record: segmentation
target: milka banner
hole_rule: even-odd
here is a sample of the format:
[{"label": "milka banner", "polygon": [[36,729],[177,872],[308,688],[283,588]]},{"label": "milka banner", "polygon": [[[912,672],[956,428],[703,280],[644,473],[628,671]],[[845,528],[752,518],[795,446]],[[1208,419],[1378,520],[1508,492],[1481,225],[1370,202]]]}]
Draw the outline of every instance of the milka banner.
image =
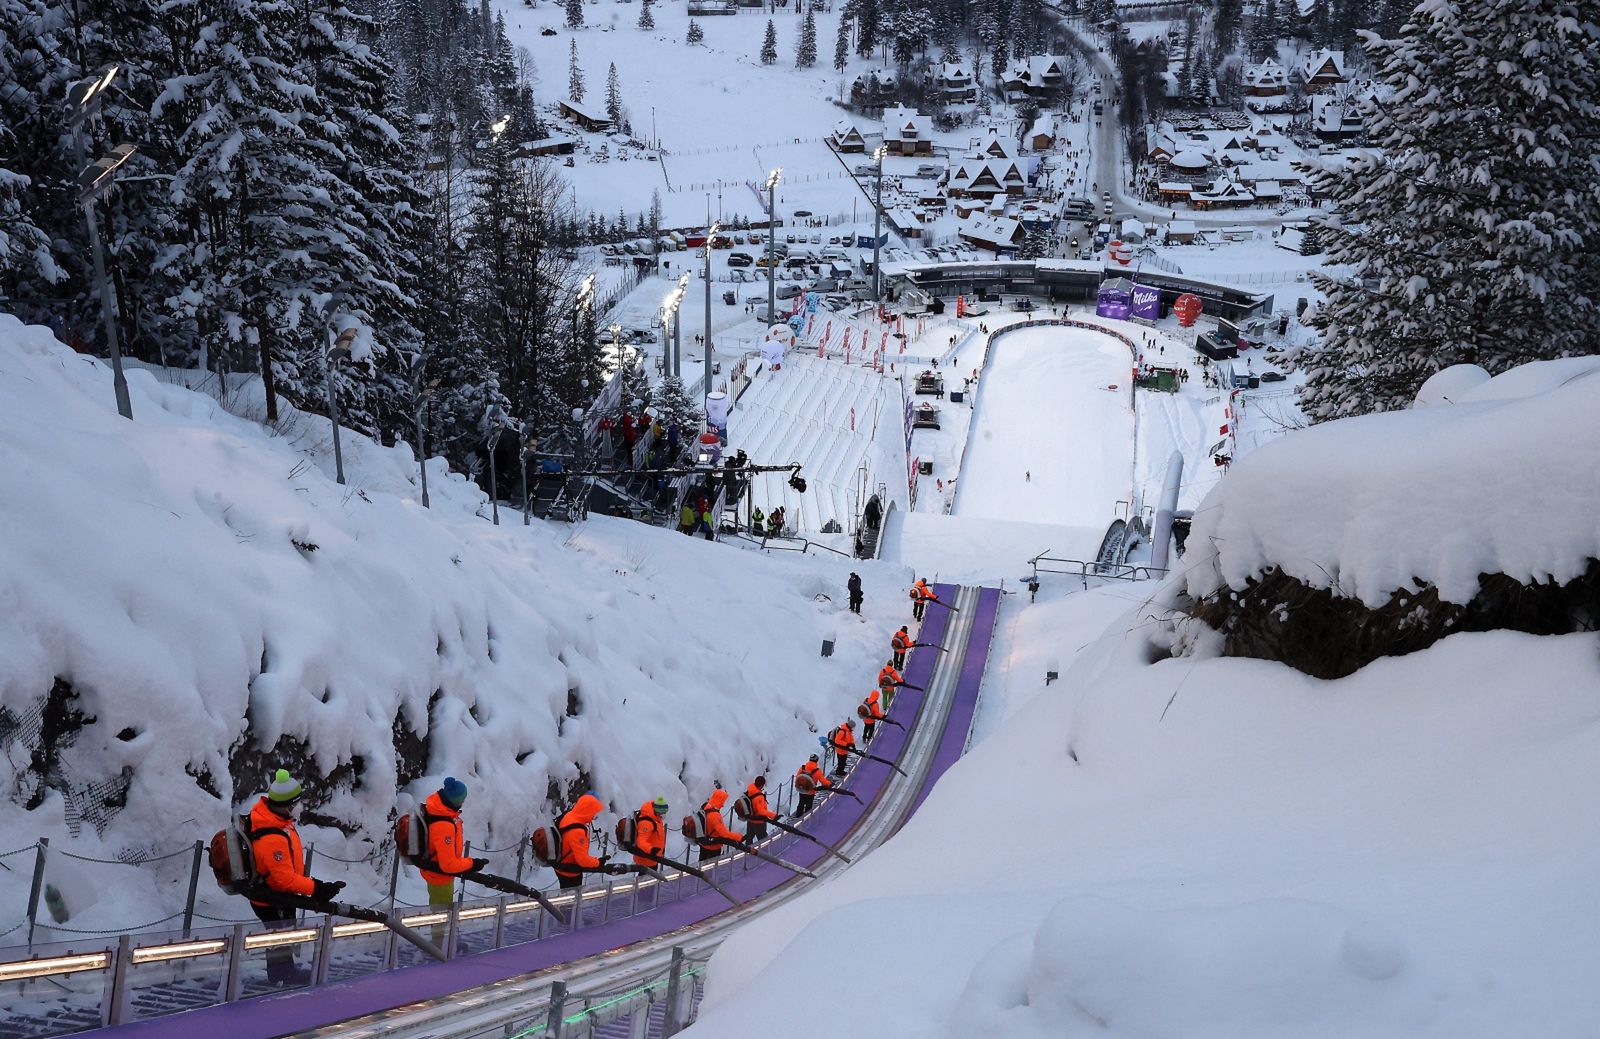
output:
[{"label": "milka banner", "polygon": [[1161,315],[1160,298],[1160,292],[1157,288],[1135,284],[1132,289],[1131,302],[1131,317],[1153,321],[1159,320]]}]

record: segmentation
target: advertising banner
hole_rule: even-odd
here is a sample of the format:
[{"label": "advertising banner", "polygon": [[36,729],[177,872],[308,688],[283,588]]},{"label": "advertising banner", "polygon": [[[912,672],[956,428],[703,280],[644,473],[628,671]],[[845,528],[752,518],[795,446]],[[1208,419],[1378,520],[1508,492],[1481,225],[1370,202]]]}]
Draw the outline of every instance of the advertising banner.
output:
[{"label": "advertising banner", "polygon": [[1132,289],[1131,298],[1131,317],[1153,321],[1159,320],[1161,315],[1160,296],[1160,290],[1154,287],[1135,284]]},{"label": "advertising banner", "polygon": [[1102,283],[1097,291],[1096,310],[1097,316],[1126,320],[1131,313],[1134,285],[1126,278],[1111,278]]}]

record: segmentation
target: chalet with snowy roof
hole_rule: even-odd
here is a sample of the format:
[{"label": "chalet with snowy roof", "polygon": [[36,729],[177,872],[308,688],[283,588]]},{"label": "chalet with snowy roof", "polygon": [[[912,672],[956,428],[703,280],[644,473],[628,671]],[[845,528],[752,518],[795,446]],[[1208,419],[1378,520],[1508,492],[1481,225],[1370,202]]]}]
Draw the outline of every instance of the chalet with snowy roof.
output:
[{"label": "chalet with snowy roof", "polygon": [[977,197],[992,198],[998,195],[1020,197],[1026,191],[1026,179],[1017,160],[1010,158],[987,158],[979,156],[969,156],[951,168],[948,181],[948,192],[951,197]]},{"label": "chalet with snowy roof", "polygon": [[896,235],[905,240],[920,240],[924,235],[924,225],[921,215],[911,208],[903,206],[886,209],[885,219]]},{"label": "chalet with snowy roof", "polygon": [[1145,153],[1150,162],[1159,164],[1169,161],[1179,150],[1175,142],[1175,131],[1170,123],[1162,122],[1155,124],[1147,124],[1145,128]]},{"label": "chalet with snowy roof", "polygon": [[925,81],[928,88],[948,104],[971,101],[977,96],[972,71],[960,62],[937,62],[929,66]]},{"label": "chalet with snowy roof", "polygon": [[1359,136],[1365,132],[1366,122],[1364,107],[1357,98],[1347,94],[1321,94],[1311,97],[1311,130],[1321,139],[1327,141],[1337,141]]},{"label": "chalet with snowy roof", "polygon": [[899,88],[898,78],[891,69],[870,69],[856,76],[852,81],[850,91],[852,101],[860,105],[875,106],[883,104],[893,99]]},{"label": "chalet with snowy roof", "polygon": [[1017,100],[1025,97],[1042,98],[1052,98],[1064,83],[1067,66],[1066,59],[1058,55],[1035,55],[1014,60],[1007,66],[1002,77],[1003,86],[1008,100]]},{"label": "chalet with snowy roof", "polygon": [[1272,58],[1268,58],[1259,64],[1247,66],[1242,74],[1242,85],[1245,94],[1252,97],[1271,98],[1285,96],[1288,91],[1288,74],[1286,69]]},{"label": "chalet with snowy roof", "polygon": [[562,116],[589,132],[605,132],[611,128],[611,122],[607,117],[594,111],[571,99],[562,99],[557,103]]},{"label": "chalet with snowy roof", "polygon": [[914,109],[899,106],[885,111],[883,119],[883,140],[889,155],[931,155],[933,146],[933,128],[931,116],[924,115]]},{"label": "chalet with snowy roof", "polygon": [[968,153],[969,157],[982,158],[1015,159],[1018,155],[1017,145],[1008,138],[1001,135],[996,127],[990,127],[981,139],[976,139]]},{"label": "chalet with snowy roof", "polygon": [[519,143],[517,150],[519,155],[528,158],[557,155],[570,155],[576,151],[577,140],[569,136],[557,135]]},{"label": "chalet with snowy roof", "polygon": [[1346,83],[1348,79],[1343,51],[1319,50],[1306,55],[1296,66],[1296,76],[1309,94],[1333,89]]},{"label": "chalet with snowy roof", "polygon": [[1157,201],[1165,205],[1188,204],[1192,201],[1193,184],[1182,181],[1160,181],[1156,188]]},{"label": "chalet with snowy roof", "polygon": [[1025,233],[1020,222],[1010,218],[985,216],[972,216],[958,225],[958,234],[961,239],[976,247],[990,250],[998,254],[1013,252],[1022,245]]},{"label": "chalet with snowy roof", "polygon": [[1054,116],[1049,113],[1042,113],[1036,119],[1032,127],[1027,131],[1026,140],[1029,147],[1035,152],[1045,152],[1051,150],[1055,143],[1055,137]]},{"label": "chalet with snowy roof", "polygon": [[1243,185],[1253,188],[1256,184],[1269,181],[1287,184],[1299,184],[1303,178],[1303,171],[1289,160],[1273,159],[1255,161],[1241,165],[1234,169],[1233,178]]},{"label": "chalet with snowy roof", "polygon": [[1164,236],[1166,244],[1190,244],[1194,242],[1198,232],[1196,223],[1191,220],[1181,219],[1171,221],[1165,226]]},{"label": "chalet with snowy roof", "polygon": [[831,142],[837,151],[843,153],[863,153],[866,149],[865,138],[859,129],[848,119],[841,119],[836,123],[831,138]]},{"label": "chalet with snowy roof", "polygon": [[1198,188],[1191,195],[1192,204],[1198,209],[1235,208],[1255,205],[1255,195],[1236,181],[1227,178],[1219,177],[1208,187],[1202,190]]}]

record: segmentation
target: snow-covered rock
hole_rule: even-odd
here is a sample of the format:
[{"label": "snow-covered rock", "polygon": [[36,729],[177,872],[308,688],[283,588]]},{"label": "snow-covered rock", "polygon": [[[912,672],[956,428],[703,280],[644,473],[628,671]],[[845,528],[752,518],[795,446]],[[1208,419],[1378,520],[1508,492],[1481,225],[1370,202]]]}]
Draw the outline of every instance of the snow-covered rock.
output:
[{"label": "snow-covered rock", "polygon": [[1479,574],[1504,574],[1518,581],[1571,581],[1600,553],[1600,357],[1530,363],[1453,396],[1454,405],[1359,416],[1299,430],[1241,458],[1197,510],[1184,567],[1187,592],[1197,599],[1235,588],[1275,567],[1298,581],[1377,608],[1399,590],[1433,584],[1444,602],[1468,603],[1479,590]]}]

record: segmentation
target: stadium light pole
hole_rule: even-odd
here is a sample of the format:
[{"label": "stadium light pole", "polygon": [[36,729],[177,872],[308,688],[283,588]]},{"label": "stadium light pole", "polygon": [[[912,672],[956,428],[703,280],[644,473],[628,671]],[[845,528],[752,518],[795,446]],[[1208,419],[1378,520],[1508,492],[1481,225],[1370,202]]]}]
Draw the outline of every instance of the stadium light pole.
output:
[{"label": "stadium light pole", "polygon": [[767,260],[768,276],[768,309],[766,320],[769,325],[775,322],[775,306],[776,302],[775,287],[775,246],[776,228],[775,205],[776,199],[775,190],[781,179],[782,167],[772,169],[768,176],[765,185],[768,196],[768,213],[769,219]]},{"label": "stadium light pole", "polygon": [[96,200],[113,186],[116,171],[134,155],[134,145],[120,144],[108,155],[99,159],[91,166],[86,164],[85,126],[88,120],[99,113],[103,97],[120,70],[120,65],[110,63],[92,77],[73,84],[68,92],[76,160],[79,171],[79,203],[85,215],[113,376],[114,392],[119,415],[132,420],[131,399],[123,368],[110,283],[106,275],[103,246],[99,232],[95,207]]},{"label": "stadium light pole", "polygon": [[345,293],[339,292],[330,296],[322,309],[322,314],[327,346],[324,355],[325,394],[332,431],[336,468],[336,482],[341,485],[345,484],[340,435],[340,423],[334,377],[339,362],[351,356],[351,346],[358,333],[358,328],[354,326],[347,328],[336,337],[333,324],[335,315],[340,308],[348,305],[349,299]]},{"label": "stadium light pole", "polygon": [[712,345],[712,272],[711,267],[712,243],[720,230],[720,224],[712,223],[709,227],[704,254],[705,306],[704,319],[704,368],[703,403],[712,391],[713,350]]},{"label": "stadium light pole", "polygon": [[883,169],[883,164],[887,151],[886,146],[880,145],[875,151],[873,157],[876,164],[876,177],[873,246],[873,297],[875,309],[881,308],[881,241]]},{"label": "stadium light pole", "polygon": [[426,424],[426,413],[429,399],[440,384],[440,379],[432,379],[419,391],[416,417],[417,433],[417,444],[421,491],[421,502],[424,508],[430,507],[426,470],[425,428]]}]

